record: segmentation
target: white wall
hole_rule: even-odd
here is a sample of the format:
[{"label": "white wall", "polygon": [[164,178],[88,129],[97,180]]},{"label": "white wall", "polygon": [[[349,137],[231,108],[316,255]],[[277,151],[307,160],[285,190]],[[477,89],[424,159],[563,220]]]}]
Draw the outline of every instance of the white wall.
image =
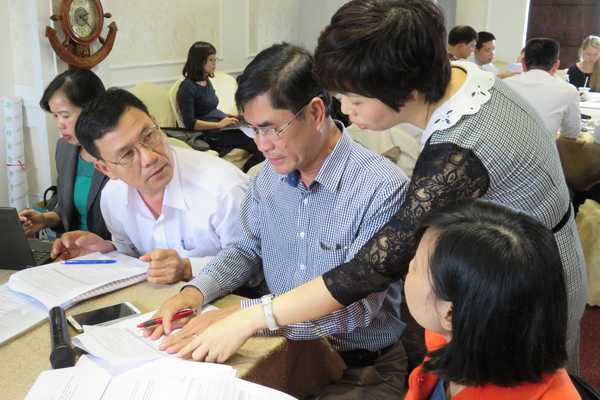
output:
[{"label": "white wall", "polygon": [[[0,54],[3,54],[3,62],[0,62],[0,97],[5,96],[14,96],[13,81],[14,83],[13,70],[12,51],[11,46],[8,9],[10,0],[0,0],[0,35],[3,39],[0,43]],[[2,134],[3,118],[1,108],[0,111],[0,206],[8,205],[7,182],[7,171],[5,165],[6,156],[4,135]]]},{"label": "white wall", "polygon": [[300,30],[301,44],[307,49],[312,52],[315,48],[317,44],[318,38],[321,32],[329,23],[333,15],[347,0],[301,0],[302,4],[300,12]]},{"label": "white wall", "polygon": [[486,30],[493,33],[496,37],[496,58],[501,61],[510,63],[516,60],[525,42],[526,34],[526,28],[529,5],[529,0],[457,0],[456,19],[456,25],[470,25],[478,31]]}]

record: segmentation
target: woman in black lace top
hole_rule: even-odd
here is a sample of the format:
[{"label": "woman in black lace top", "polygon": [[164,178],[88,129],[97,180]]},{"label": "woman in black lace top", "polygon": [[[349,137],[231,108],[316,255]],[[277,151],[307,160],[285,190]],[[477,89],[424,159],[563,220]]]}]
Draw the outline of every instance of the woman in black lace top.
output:
[{"label": "woman in black lace top", "polygon": [[[359,127],[372,130],[384,130],[401,123],[409,123],[423,130],[422,137],[423,150],[416,164],[408,191],[400,210],[356,255],[353,260],[290,292],[273,300],[273,313],[279,325],[318,318],[384,288],[403,277],[416,248],[415,231],[422,217],[433,210],[463,199],[482,198],[529,214],[553,230],[559,247],[567,284],[569,303],[568,345],[571,369],[576,371],[579,324],[585,304],[585,280],[584,261],[565,182],[554,141],[545,133],[542,122],[530,106],[493,75],[468,62],[450,64],[446,55],[444,17],[438,7],[429,0],[353,0],[341,7],[332,18],[331,23],[322,33],[315,53],[318,76],[331,91],[340,94],[343,112]],[[243,310],[207,330],[197,341],[210,349],[208,360],[225,359],[243,342],[244,337],[266,326],[260,308]],[[240,334],[232,336],[233,329]]]}]

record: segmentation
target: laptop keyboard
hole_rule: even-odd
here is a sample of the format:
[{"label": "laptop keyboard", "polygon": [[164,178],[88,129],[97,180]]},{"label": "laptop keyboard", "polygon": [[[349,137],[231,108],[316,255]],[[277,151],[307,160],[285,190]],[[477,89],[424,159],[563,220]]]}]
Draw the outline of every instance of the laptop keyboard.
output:
[{"label": "laptop keyboard", "polygon": [[47,262],[50,257],[50,250],[36,249],[32,249],[32,255],[36,266],[44,263]]}]

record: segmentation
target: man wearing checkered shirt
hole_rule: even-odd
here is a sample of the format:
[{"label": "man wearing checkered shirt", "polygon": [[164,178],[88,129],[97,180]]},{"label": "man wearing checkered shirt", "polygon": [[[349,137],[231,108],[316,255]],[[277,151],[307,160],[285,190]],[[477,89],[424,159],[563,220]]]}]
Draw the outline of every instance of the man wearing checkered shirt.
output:
[{"label": "man wearing checkered shirt", "polygon": [[[396,212],[403,199],[408,180],[402,171],[384,158],[369,151],[352,141],[341,124],[334,121],[328,114],[330,97],[319,85],[312,73],[312,57],[304,49],[281,43],[264,50],[248,66],[239,78],[236,100],[244,120],[243,130],[254,139],[267,161],[263,169],[252,183],[241,209],[242,236],[235,244],[223,250],[177,295],[167,301],[158,312],[167,323],[147,333],[155,339],[171,329],[170,319],[173,313],[183,308],[200,306],[231,292],[245,283],[262,268],[270,293],[276,296],[300,285],[350,259]],[[325,388],[319,398],[401,398],[406,372],[406,355],[399,340],[404,327],[399,310],[401,287],[399,281],[383,292],[375,293],[325,317],[279,329],[270,314],[270,296],[242,301],[239,306],[207,313],[189,320],[180,334],[165,339],[161,349],[187,356],[195,350],[195,335],[212,323],[238,309],[262,303],[271,329],[261,333],[283,335],[295,341],[327,337],[349,367],[342,378]]]}]

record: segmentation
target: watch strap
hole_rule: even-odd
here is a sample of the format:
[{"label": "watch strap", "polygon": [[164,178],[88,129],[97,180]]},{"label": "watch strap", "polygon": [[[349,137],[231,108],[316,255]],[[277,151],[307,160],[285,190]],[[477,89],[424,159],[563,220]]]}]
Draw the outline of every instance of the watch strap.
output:
[{"label": "watch strap", "polygon": [[272,302],[273,294],[268,294],[261,297],[261,302],[264,315],[267,326],[270,331],[275,331],[280,328],[277,323],[275,319],[273,313]]}]

